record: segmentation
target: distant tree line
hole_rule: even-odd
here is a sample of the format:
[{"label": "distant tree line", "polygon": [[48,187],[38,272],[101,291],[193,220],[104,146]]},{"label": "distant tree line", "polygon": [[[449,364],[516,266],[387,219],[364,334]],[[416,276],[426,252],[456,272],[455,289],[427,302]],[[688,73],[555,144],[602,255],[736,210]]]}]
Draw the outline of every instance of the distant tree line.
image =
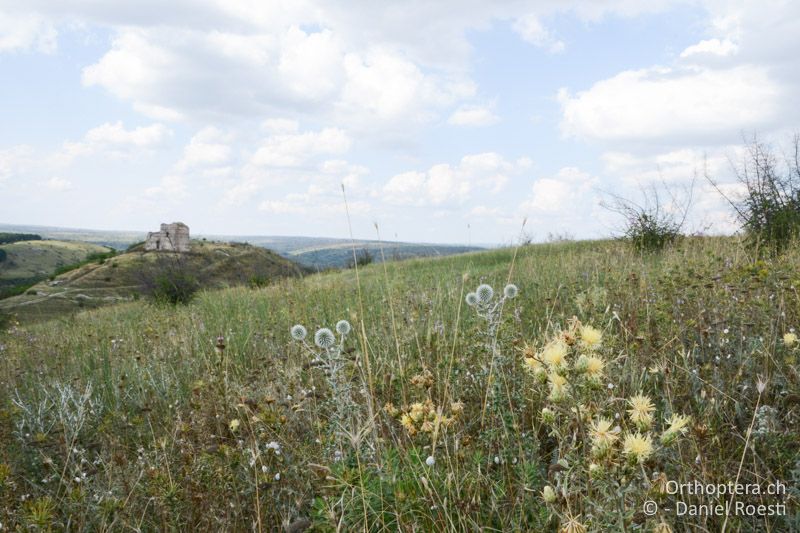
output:
[{"label": "distant tree line", "polygon": [[41,236],[36,234],[14,233],[0,232],[0,244],[8,244],[21,241],[42,240]]}]

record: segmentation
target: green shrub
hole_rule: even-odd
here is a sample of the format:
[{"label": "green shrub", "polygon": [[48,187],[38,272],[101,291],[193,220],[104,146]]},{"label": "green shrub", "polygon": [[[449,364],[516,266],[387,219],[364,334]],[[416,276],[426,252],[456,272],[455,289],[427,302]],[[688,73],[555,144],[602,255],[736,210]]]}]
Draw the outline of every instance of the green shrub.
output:
[{"label": "green shrub", "polygon": [[0,232],[0,244],[8,244],[16,242],[38,240],[42,240],[41,236],[36,234],[16,233]]},{"label": "green shrub", "polygon": [[7,253],[4,249],[0,249],[0,262],[1,262],[5,261],[7,257]]}]

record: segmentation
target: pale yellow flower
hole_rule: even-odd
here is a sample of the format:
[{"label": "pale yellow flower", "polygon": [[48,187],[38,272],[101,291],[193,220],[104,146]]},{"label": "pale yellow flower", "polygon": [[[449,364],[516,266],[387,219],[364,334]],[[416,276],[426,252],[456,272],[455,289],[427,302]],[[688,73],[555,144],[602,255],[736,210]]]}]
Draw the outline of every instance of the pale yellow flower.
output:
[{"label": "pale yellow flower", "polygon": [[410,417],[412,418],[414,422],[418,422],[422,418],[425,413],[425,408],[423,404],[418,402],[411,405],[409,413]]},{"label": "pale yellow flower", "polygon": [[794,345],[798,342],[798,338],[796,334],[792,332],[787,332],[789,333],[784,334],[783,339],[785,346],[790,347]]},{"label": "pale yellow flower", "polygon": [[618,439],[619,428],[612,428],[612,421],[602,417],[597,420],[592,422],[590,428],[590,433],[593,443],[593,448],[598,451],[602,451],[606,450],[614,444]]},{"label": "pale yellow flower", "polygon": [[556,495],[555,491],[552,486],[546,485],[542,491],[542,496],[543,500],[547,503],[553,503],[556,499]]},{"label": "pale yellow flower", "polygon": [[232,432],[236,432],[238,429],[240,425],[240,421],[237,419],[232,419],[229,423],[229,427]]},{"label": "pale yellow flower", "polygon": [[661,442],[667,444],[673,441],[677,436],[685,434],[688,431],[687,427],[692,418],[687,415],[673,414],[671,418],[667,421],[670,425],[664,431],[661,436]]},{"label": "pale yellow flower", "polygon": [[552,368],[557,368],[566,365],[566,359],[568,351],[567,345],[563,342],[559,340],[556,340],[549,343],[544,348],[541,355],[542,361]]},{"label": "pale yellow flower", "polygon": [[558,401],[564,398],[569,389],[569,384],[566,378],[556,373],[549,373],[548,378],[550,389],[550,394],[549,398],[553,401]]},{"label": "pale yellow flower", "polygon": [[591,326],[587,325],[581,327],[580,331],[580,335],[583,345],[588,348],[594,349],[600,346],[602,342],[602,332]]},{"label": "pale yellow flower", "polygon": [[652,421],[652,412],[656,409],[649,397],[639,394],[628,400],[628,402],[631,408],[628,411],[631,421],[639,427],[645,429],[651,425]]},{"label": "pale yellow flower", "polygon": [[593,379],[600,379],[603,375],[605,364],[604,360],[602,358],[595,356],[588,356],[586,364],[586,372],[589,377]]},{"label": "pale yellow flower", "polygon": [[636,433],[627,435],[623,442],[623,454],[629,457],[639,463],[642,463],[649,458],[653,451],[652,439],[649,435],[643,436],[641,433],[637,432]]},{"label": "pale yellow flower", "polygon": [[539,373],[544,371],[544,367],[541,362],[537,358],[533,357],[526,357],[524,360],[526,369],[535,374],[539,374]]},{"label": "pale yellow flower", "polygon": [[407,412],[401,416],[400,421],[401,425],[410,433],[416,432],[415,424],[414,426],[414,421],[411,416]]}]

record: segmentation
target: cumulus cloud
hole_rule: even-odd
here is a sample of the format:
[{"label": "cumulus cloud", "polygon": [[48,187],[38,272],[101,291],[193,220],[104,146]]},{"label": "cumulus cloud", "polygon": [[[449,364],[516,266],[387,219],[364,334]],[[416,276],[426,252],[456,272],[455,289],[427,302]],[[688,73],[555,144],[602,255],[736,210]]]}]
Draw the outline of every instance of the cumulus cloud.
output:
[{"label": "cumulus cloud", "polygon": [[480,106],[461,106],[452,113],[447,122],[452,125],[463,126],[487,126],[497,123],[500,119],[489,108]]},{"label": "cumulus cloud", "polygon": [[382,195],[385,202],[396,205],[437,206],[453,203],[458,204],[468,199],[473,191],[498,192],[509,182],[509,176],[519,174],[530,167],[530,160],[525,157],[511,163],[495,152],[487,152],[464,156],[458,164],[454,166],[445,163],[434,165],[426,171],[411,171],[400,173],[394,176],[383,186]]},{"label": "cumulus cloud", "polygon": [[172,132],[165,125],[156,123],[152,125],[126,129],[121,121],[113,123],[105,123],[89,130],[81,141],[76,142],[66,141],[59,152],[53,157],[56,162],[62,164],[67,164],[77,157],[99,154],[114,157],[129,157],[163,147],[172,136]]},{"label": "cumulus cloud", "polygon": [[44,53],[52,54],[57,48],[57,31],[52,23],[36,13],[12,14],[8,12],[0,11],[0,52],[35,50]]},{"label": "cumulus cloud", "polygon": [[516,20],[513,24],[513,29],[525,41],[538,47],[544,48],[551,53],[557,53],[562,52],[565,48],[565,43],[554,36],[550,30],[543,26],[539,18],[536,14],[526,14]]},{"label": "cumulus cloud", "polygon": [[326,128],[316,132],[311,131],[302,133],[282,134],[273,135],[264,140],[251,159],[251,163],[257,166],[288,167],[300,166],[319,156],[343,154],[348,151],[352,143],[351,139],[343,130],[335,128]]},{"label": "cumulus cloud", "polygon": [[532,186],[530,195],[521,206],[522,210],[535,214],[540,212],[545,213],[564,213],[572,211],[580,211],[575,207],[585,200],[587,195],[598,182],[597,178],[575,167],[564,167],[551,177],[538,179]]},{"label": "cumulus cloud", "polygon": [[184,170],[194,167],[202,166],[205,167],[218,167],[226,163],[230,160],[232,151],[229,144],[232,140],[232,136],[228,134],[224,134],[217,128],[210,126],[202,129],[193,136],[185,147],[183,157],[177,165],[179,169]]}]

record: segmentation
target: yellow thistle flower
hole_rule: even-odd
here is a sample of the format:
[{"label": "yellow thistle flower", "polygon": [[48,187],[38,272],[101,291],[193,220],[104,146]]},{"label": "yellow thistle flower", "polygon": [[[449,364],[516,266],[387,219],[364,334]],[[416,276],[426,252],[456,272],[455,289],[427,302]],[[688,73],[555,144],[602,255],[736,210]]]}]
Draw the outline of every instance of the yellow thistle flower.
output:
[{"label": "yellow thistle flower", "polygon": [[590,349],[596,349],[601,345],[602,341],[602,332],[594,327],[586,325],[581,327],[580,331],[580,335],[582,342],[584,346]]},{"label": "yellow thistle flower", "polygon": [[391,402],[388,402],[384,405],[383,410],[391,417],[393,417],[397,415],[399,411],[398,410]]},{"label": "yellow thistle flower", "polygon": [[798,338],[796,334],[792,332],[788,332],[790,333],[786,333],[783,337],[783,341],[785,345],[785,346],[790,347],[794,345],[798,342]]},{"label": "yellow thistle flower", "polygon": [[238,429],[240,425],[240,421],[237,419],[232,419],[229,423],[229,427],[231,431],[232,432],[236,432]]},{"label": "yellow thistle flower", "polygon": [[565,397],[569,389],[569,384],[566,378],[556,373],[553,372],[548,375],[548,379],[550,387],[550,393],[549,398],[553,401],[559,401]]},{"label": "yellow thistle flower", "polygon": [[598,451],[602,451],[606,450],[614,444],[618,439],[619,428],[612,428],[612,421],[606,418],[601,418],[591,423],[590,429],[590,433],[593,443],[593,448]]},{"label": "yellow thistle flower", "polygon": [[691,416],[685,415],[673,414],[671,418],[668,420],[669,426],[661,435],[661,442],[664,444],[670,444],[677,436],[685,434],[688,431],[687,426],[691,420]]},{"label": "yellow thistle flower", "polygon": [[586,373],[590,378],[595,379],[600,379],[603,375],[603,371],[606,367],[606,362],[600,358],[594,355],[591,355],[586,360]]},{"label": "yellow thistle flower", "polygon": [[534,374],[538,374],[544,371],[544,367],[539,359],[535,357],[526,357],[524,360],[526,369]]},{"label": "yellow thistle flower", "polygon": [[627,435],[623,442],[623,454],[627,456],[636,462],[642,463],[649,458],[653,451],[652,439],[649,435],[643,436],[641,433],[637,432],[636,433]]},{"label": "yellow thistle flower", "polygon": [[559,340],[555,340],[546,345],[542,351],[541,358],[550,368],[557,368],[562,366],[566,366],[566,359],[568,351],[567,345],[563,342]]},{"label": "yellow thistle flower", "polygon": [[655,408],[650,398],[642,394],[638,394],[627,401],[631,408],[628,411],[631,421],[641,429],[649,428],[652,422],[652,413],[655,409]]}]

